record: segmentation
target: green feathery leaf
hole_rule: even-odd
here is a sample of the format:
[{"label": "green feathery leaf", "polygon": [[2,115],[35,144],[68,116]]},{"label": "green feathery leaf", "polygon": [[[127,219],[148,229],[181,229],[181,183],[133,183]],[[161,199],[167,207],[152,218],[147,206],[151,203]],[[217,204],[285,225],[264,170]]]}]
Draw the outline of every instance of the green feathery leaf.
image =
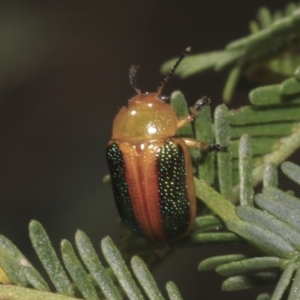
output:
[{"label": "green feathery leaf", "polygon": [[[255,202],[258,208],[247,205],[237,206],[237,215],[240,219],[239,221],[231,220],[225,222],[227,228],[240,236],[261,251],[262,256],[253,257],[245,256],[242,254],[218,256],[209,258],[200,263],[199,270],[206,270],[215,269],[220,275],[230,277],[223,282],[222,290],[236,290],[252,288],[271,282],[277,282],[271,299],[282,299],[283,295],[288,293],[288,299],[298,299],[299,295],[298,289],[300,284],[300,275],[298,263],[299,259],[300,240],[299,227],[300,199],[285,192],[277,188],[278,183],[277,174],[274,165],[270,165],[266,170],[263,193],[255,195]],[[300,167],[290,162],[286,162],[281,166],[289,175],[290,178],[299,184],[300,172]],[[267,297],[267,295],[262,294],[261,297]]]},{"label": "green feathery leaf", "polygon": [[[250,27],[251,35],[232,42],[227,45],[224,50],[197,54],[188,56],[177,69],[175,73],[184,78],[210,70],[218,71],[228,67],[229,75],[223,91],[223,98],[225,102],[229,102],[242,75],[243,76],[254,82],[265,81],[275,81],[281,78],[292,75],[296,67],[300,65],[299,45],[300,31],[300,10],[299,5],[287,5],[286,12],[280,14],[276,13],[272,14],[267,8],[261,8],[258,14],[258,21],[254,21],[250,22]],[[300,89],[293,84],[296,80],[292,80],[283,84],[283,88],[285,95]],[[175,58],[162,65],[162,72],[167,73],[174,64]],[[264,73],[264,78],[259,74]]]},{"label": "green feathery leaf", "polygon": [[[102,251],[106,260],[111,268],[104,268],[101,263],[94,249],[85,233],[78,231],[75,238],[77,247],[81,258],[90,273],[87,272],[77,256],[70,242],[66,240],[61,241],[61,252],[64,264],[72,279],[71,289],[63,289],[57,282],[58,278],[69,280],[63,270],[63,266],[57,258],[46,232],[40,223],[34,220],[30,224],[30,237],[35,249],[51,280],[57,291],[50,292],[48,285],[21,253],[9,240],[0,235],[0,266],[4,271],[14,285],[22,285],[22,287],[14,286],[0,285],[0,298],[13,300],[24,299],[47,299],[51,300],[92,299],[99,300],[104,298],[113,300],[118,299],[123,299],[124,292],[129,299],[145,299],[135,281],[131,272],[125,263],[120,253],[108,236],[102,240],[101,245]],[[141,286],[147,295],[147,299],[164,299],[144,261],[136,255],[131,260],[131,266],[135,276]],[[181,299],[180,293],[174,283],[169,282],[166,287],[170,300]],[[74,293],[71,297],[65,293]],[[56,275],[54,270],[58,270]],[[211,221],[216,222],[213,218]]]},{"label": "green feathery leaf", "polygon": [[30,238],[33,246],[38,256],[49,276],[52,282],[56,288],[59,293],[70,296],[74,296],[74,291],[72,285],[65,272],[58,258],[46,232],[40,223],[36,221],[31,221],[29,228]]}]

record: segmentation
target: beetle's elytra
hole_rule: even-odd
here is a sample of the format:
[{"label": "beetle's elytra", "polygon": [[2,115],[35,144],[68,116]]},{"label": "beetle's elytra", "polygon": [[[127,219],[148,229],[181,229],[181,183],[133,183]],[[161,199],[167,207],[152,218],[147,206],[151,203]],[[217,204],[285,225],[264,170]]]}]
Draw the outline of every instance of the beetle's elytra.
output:
[{"label": "beetle's elytra", "polygon": [[196,109],[209,102],[208,98],[204,97],[191,108],[191,114],[183,118],[178,119],[174,111],[161,93],[164,86],[172,76],[176,68],[190,50],[188,47],[178,60],[155,93],[142,93],[137,87],[135,77],[136,67],[130,67],[130,81],[137,95],[130,99],[127,107],[122,107],[117,114],[113,122],[112,137],[108,144],[106,154],[111,177],[114,195],[119,213],[126,226],[140,236],[155,241],[175,240],[182,237],[188,233],[192,227],[196,211],[196,200],[193,179],[191,159],[189,154],[188,147],[196,147],[211,150],[219,150],[223,147],[219,145],[207,145],[200,141],[176,137],[176,133],[179,128],[192,121],[196,113]]}]

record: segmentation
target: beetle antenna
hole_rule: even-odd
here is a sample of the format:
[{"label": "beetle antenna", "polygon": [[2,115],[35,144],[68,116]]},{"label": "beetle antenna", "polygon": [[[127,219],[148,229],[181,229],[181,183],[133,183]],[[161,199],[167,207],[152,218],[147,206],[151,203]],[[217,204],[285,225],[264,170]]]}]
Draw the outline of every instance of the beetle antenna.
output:
[{"label": "beetle antenna", "polygon": [[141,94],[141,90],[138,88],[136,80],[136,75],[137,69],[140,67],[132,65],[130,68],[129,73],[129,78],[131,86],[133,87],[137,94]]},{"label": "beetle antenna", "polygon": [[187,47],[183,52],[168,74],[166,75],[161,83],[161,85],[159,86],[157,91],[159,95],[160,95],[163,89],[166,84],[172,77],[176,69],[181,62],[185,57],[187,54],[191,52],[191,47]]}]

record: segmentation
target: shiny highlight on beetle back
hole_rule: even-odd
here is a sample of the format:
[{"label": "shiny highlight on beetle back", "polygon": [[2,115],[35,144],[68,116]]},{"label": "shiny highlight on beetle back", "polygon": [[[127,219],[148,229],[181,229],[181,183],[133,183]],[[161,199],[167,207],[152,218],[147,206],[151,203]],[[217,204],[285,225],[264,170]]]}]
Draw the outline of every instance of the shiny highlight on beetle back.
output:
[{"label": "shiny highlight on beetle back", "polygon": [[155,93],[150,93],[148,94],[144,94],[138,95],[129,100],[128,107],[122,107],[114,119],[112,139],[121,141],[136,142],[154,139],[165,139],[166,137],[175,136],[177,128],[177,117],[174,111],[169,104],[159,98],[159,94]]}]

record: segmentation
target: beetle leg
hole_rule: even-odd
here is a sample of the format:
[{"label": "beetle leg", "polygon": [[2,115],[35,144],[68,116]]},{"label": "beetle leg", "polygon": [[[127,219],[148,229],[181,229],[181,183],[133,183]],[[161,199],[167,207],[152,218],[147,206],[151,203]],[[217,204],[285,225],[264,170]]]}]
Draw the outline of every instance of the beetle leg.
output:
[{"label": "beetle leg", "polygon": [[211,144],[209,145],[201,141],[190,138],[182,138],[187,146],[190,147],[195,147],[203,150],[212,151],[226,151],[227,149],[228,148],[219,144]]},{"label": "beetle leg", "polygon": [[197,100],[193,107],[190,107],[190,114],[184,117],[178,119],[177,125],[177,129],[178,129],[184,126],[190,122],[194,119],[197,113],[197,109],[198,110],[202,107],[208,104],[210,104],[211,101],[210,100],[207,96],[203,96],[201,99]]},{"label": "beetle leg", "polygon": [[208,151],[220,151],[225,152],[227,151],[227,147],[225,146],[220,145],[222,144],[210,144],[212,145],[208,145],[207,150]]},{"label": "beetle leg", "polygon": [[177,129],[178,129],[184,126],[192,121],[193,121],[193,120],[195,116],[195,115],[192,111],[192,114],[190,114],[184,117],[178,119],[177,122]]}]

